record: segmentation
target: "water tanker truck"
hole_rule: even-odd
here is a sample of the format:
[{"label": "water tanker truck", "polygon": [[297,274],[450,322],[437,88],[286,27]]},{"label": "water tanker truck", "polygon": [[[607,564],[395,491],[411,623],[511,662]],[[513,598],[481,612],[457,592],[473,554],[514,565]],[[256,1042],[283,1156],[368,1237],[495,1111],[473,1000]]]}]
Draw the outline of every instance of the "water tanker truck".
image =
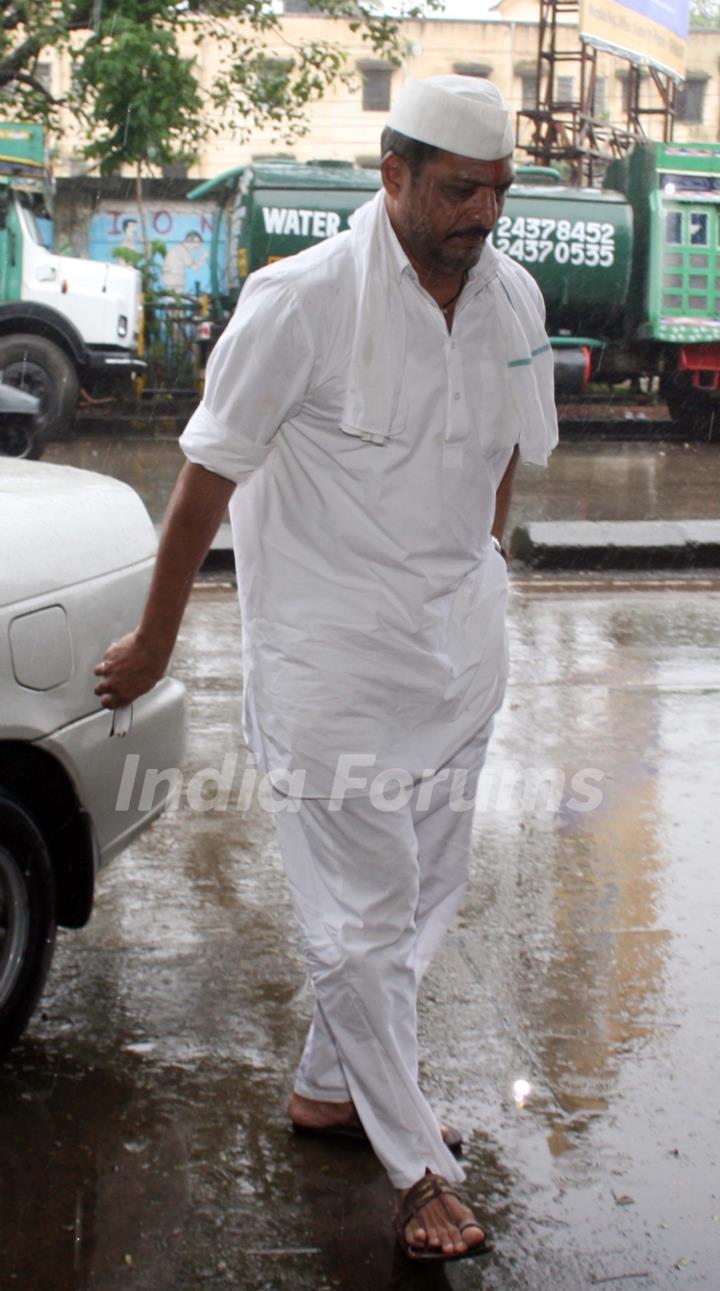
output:
[{"label": "water tanker truck", "polygon": [[[720,143],[641,143],[625,158],[611,163],[602,189],[568,187],[556,171],[521,166],[493,235],[494,245],[525,265],[544,290],[555,359],[557,396],[562,400],[581,399],[591,381],[616,384],[638,377],[657,378],[673,418],[686,429],[720,437]],[[209,318],[200,326],[209,345],[227,321],[248,273],[346,228],[351,212],[368,199],[380,184],[379,172],[359,169],[350,163],[267,161],[232,170],[194,189],[191,198],[214,196],[217,202],[212,243],[212,292]]]},{"label": "water tanker truck", "polygon": [[43,439],[64,431],[72,421],[81,387],[89,391],[128,383],[130,374],[145,367],[137,354],[141,317],[141,278],[135,268],[55,254],[51,248],[51,194],[42,127],[33,124],[0,123],[0,381],[38,398],[40,406],[33,443],[36,452]]}]

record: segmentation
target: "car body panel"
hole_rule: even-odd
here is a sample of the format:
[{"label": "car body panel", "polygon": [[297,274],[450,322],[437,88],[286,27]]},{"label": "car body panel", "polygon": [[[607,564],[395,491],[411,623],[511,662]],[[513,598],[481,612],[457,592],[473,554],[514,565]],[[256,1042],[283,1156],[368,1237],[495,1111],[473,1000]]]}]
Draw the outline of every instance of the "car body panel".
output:
[{"label": "car body panel", "polygon": [[73,780],[80,803],[91,804],[92,823],[100,868],[125,846],[157,816],[166,804],[169,789],[179,780],[185,744],[185,726],[177,717],[183,710],[184,688],[176,679],[165,678],[133,705],[131,727],[125,737],[112,736],[113,714],[107,710],[101,710],[62,728],[39,742],[38,746],[61,763]]},{"label": "car body panel", "polygon": [[109,477],[65,466],[3,458],[0,473],[0,606],[32,599],[117,570],[152,561],[156,546],[155,533],[142,501],[132,488]]},{"label": "car body panel", "polygon": [[[96,678],[94,668],[109,645],[134,627],[140,619],[152,572],[152,558],[141,563],[62,588],[55,588],[42,595],[0,607],[0,677],[3,681],[2,730],[5,738],[35,740],[99,710],[100,702],[95,693]],[[45,660],[47,675],[43,677],[38,666],[34,665],[34,686],[18,684],[17,677],[28,670],[28,658],[20,659],[13,647],[15,635],[27,636],[27,624],[36,625],[33,654]],[[55,686],[48,684],[59,651],[57,617],[51,620],[45,611],[51,608],[64,611],[71,662],[70,675]]]},{"label": "car body panel", "polygon": [[68,467],[10,459],[0,463],[0,742],[38,747],[61,764],[73,786],[79,807],[89,815],[101,863],[116,853],[162,809],[168,786],[162,781],[149,807],[116,808],[126,757],[133,754],[140,785],[147,770],[179,769],[184,745],[184,687],[167,677],[134,704],[130,729],[125,739],[112,735],[113,713],[103,708],[97,695],[94,668],[112,642],[133,629],[140,619],[153,568],[157,539],[147,511],[137,494],[128,486],[108,477]]}]

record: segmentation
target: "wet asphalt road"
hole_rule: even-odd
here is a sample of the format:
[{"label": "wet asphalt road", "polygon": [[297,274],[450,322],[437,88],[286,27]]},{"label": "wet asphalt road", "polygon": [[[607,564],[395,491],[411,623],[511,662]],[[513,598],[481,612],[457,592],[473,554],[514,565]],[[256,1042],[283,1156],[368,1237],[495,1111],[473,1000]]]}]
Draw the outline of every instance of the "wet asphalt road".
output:
[{"label": "wet asphalt road", "polygon": [[[671,441],[610,442],[587,438],[562,440],[545,472],[529,466],[518,468],[508,532],[517,524],[536,520],[717,519],[720,484],[720,445]],[[160,520],[183,457],[175,438],[150,437],[116,438],[100,435],[49,444],[43,459],[108,473],[129,483],[141,493],[154,520]]]},{"label": "wet asphalt road", "polygon": [[[391,1191],[369,1149],[295,1139],[288,1132],[283,1108],[312,1006],[274,844],[271,818],[257,798],[236,806],[245,759],[239,720],[238,612],[229,587],[204,584],[194,594],[173,669],[189,686],[191,733],[180,802],[105,872],[89,928],[62,934],[44,1001],[24,1040],[0,1067],[0,1287],[37,1291],[202,1291],[228,1287],[251,1291],[383,1291],[394,1288],[579,1291],[596,1286],[664,1289],[720,1287],[719,959],[717,779],[720,762],[720,580],[546,578],[513,581],[510,603],[512,678],[481,784],[476,820],[474,876],[463,911],[428,978],[420,1006],[423,1083],[436,1108],[466,1132],[468,1189],[497,1246],[490,1259],[421,1271],[395,1256],[389,1230]],[[191,778],[238,757],[227,811],[210,782]],[[671,481],[658,465],[654,485],[672,500]],[[652,498],[648,467],[638,468]]]}]

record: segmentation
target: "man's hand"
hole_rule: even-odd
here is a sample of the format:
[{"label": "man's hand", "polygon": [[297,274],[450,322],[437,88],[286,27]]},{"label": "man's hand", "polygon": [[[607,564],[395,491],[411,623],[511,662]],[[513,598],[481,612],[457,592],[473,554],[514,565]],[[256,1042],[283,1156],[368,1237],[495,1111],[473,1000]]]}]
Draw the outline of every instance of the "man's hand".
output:
[{"label": "man's hand", "polygon": [[501,546],[500,554],[508,561],[508,553],[502,549],[502,539],[506,524],[510,506],[514,474],[518,459],[519,450],[516,444],[496,492],[495,514],[491,532],[493,537]]},{"label": "man's hand", "polygon": [[169,663],[179,627],[195,576],[210,546],[235,487],[235,483],[187,461],[180,474],[167,509],[150,589],[140,624],[136,630],[110,646],[94,672],[101,678],[95,690],[105,708],[116,709],[127,705],[152,688],[163,675]]},{"label": "man's hand", "polygon": [[101,678],[95,688],[95,694],[100,696],[103,708],[115,709],[129,704],[152,688],[165,672],[168,662],[167,658],[151,650],[141,637],[138,630],[116,641],[106,651],[103,659],[94,669],[95,675]]}]

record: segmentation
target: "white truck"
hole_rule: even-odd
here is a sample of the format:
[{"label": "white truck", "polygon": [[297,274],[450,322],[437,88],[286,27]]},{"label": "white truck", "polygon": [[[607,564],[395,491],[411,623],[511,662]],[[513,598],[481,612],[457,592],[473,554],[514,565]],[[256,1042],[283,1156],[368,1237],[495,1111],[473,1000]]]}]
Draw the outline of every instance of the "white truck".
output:
[{"label": "white truck", "polygon": [[[142,315],[141,274],[132,267],[55,254],[50,245],[51,227],[50,187],[41,126],[0,122],[0,381],[40,398],[40,411],[28,455],[37,455],[45,439],[63,433],[72,423],[81,387],[89,391],[125,382],[145,368],[138,354]],[[0,452],[2,448],[2,427],[0,423]]]}]

